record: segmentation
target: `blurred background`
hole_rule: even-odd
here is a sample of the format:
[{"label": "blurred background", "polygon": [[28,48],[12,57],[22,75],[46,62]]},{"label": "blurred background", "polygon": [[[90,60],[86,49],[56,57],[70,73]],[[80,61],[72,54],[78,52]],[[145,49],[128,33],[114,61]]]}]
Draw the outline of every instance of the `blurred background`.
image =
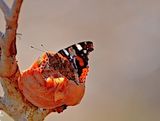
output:
[{"label": "blurred background", "polygon": [[[24,0],[20,15],[18,32],[23,35],[17,38],[18,62],[21,70],[27,69],[32,64],[34,60],[42,54],[42,52],[30,48],[31,45],[40,49],[42,43],[48,50],[57,51],[72,44],[85,40],[93,40],[95,48],[94,52],[90,54],[90,72],[87,79],[86,86],[86,92],[82,101],[78,106],[70,107],[61,114],[51,113],[44,121],[160,121],[160,1],[156,0],[66,0]],[[1,30],[4,30],[5,24],[2,12],[0,14],[0,26]],[[4,117],[0,115],[0,120],[5,121],[13,121],[3,113]],[[13,0],[7,0],[9,3]]]}]

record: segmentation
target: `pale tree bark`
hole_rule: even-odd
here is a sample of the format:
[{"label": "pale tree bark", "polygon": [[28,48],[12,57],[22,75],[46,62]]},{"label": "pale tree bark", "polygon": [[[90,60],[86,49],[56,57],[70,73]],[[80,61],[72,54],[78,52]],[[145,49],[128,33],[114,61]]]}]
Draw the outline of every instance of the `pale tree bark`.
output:
[{"label": "pale tree bark", "polygon": [[18,83],[17,81],[21,74],[17,63],[16,56],[17,52],[16,47],[16,35],[18,24],[18,19],[20,11],[20,10],[23,0],[13,0],[13,3],[10,9],[4,0],[0,0],[0,7],[4,15],[5,20],[6,24],[6,28],[4,33],[0,32],[0,72],[1,82],[4,92],[4,96],[0,98],[0,109],[7,113],[10,116],[16,121],[43,121],[46,116],[51,112],[53,112],[53,110],[43,110],[33,105],[26,100],[20,91],[18,87]]}]

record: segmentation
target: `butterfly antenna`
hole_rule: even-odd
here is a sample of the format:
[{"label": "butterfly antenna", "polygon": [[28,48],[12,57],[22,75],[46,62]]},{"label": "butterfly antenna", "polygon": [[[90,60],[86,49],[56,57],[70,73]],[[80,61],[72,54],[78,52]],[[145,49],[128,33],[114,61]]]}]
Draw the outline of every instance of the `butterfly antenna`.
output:
[{"label": "butterfly antenna", "polygon": [[41,46],[45,51],[48,51],[44,46],[42,43]]},{"label": "butterfly antenna", "polygon": [[45,51],[35,47],[31,46],[30,45],[31,48],[42,52],[46,52]]}]

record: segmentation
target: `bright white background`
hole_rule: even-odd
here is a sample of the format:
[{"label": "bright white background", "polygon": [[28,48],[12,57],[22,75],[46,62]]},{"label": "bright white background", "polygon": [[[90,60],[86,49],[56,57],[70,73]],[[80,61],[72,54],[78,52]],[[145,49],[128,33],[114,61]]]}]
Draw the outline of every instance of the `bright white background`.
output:
[{"label": "bright white background", "polygon": [[[49,50],[57,51],[60,49],[83,40],[93,40],[95,47],[95,51],[90,56],[90,72],[86,84],[87,90],[81,104],[74,107],[70,107],[61,114],[53,113],[48,116],[45,121],[160,121],[160,1],[156,0],[24,0],[20,16],[18,33],[22,33],[21,39],[17,39],[18,60],[21,70],[28,68],[36,58],[42,54],[42,52],[31,49],[30,45],[40,48],[40,44],[43,44]],[[4,23],[2,13],[0,13],[0,26],[2,31],[4,28]],[[9,121],[8,116],[0,117],[1,121]]]}]

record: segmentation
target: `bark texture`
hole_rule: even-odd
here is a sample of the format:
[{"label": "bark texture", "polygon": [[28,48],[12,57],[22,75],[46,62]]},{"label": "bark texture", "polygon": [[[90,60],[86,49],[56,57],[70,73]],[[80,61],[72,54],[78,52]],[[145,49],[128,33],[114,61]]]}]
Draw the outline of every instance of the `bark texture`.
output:
[{"label": "bark texture", "polygon": [[10,9],[4,0],[0,0],[0,7],[4,15],[5,20],[6,22],[6,28],[4,33],[0,31],[0,78],[1,82],[4,92],[4,96],[0,98],[0,109],[7,113],[9,115],[16,121],[43,121],[46,116],[51,112],[53,112],[53,110],[44,110],[34,106],[25,99],[21,93],[18,87],[18,83],[17,81],[20,76],[21,76],[19,68],[16,59],[17,50],[16,49],[16,36],[18,24],[18,19],[20,11],[20,10],[23,0],[13,0],[13,3],[11,8]]}]

